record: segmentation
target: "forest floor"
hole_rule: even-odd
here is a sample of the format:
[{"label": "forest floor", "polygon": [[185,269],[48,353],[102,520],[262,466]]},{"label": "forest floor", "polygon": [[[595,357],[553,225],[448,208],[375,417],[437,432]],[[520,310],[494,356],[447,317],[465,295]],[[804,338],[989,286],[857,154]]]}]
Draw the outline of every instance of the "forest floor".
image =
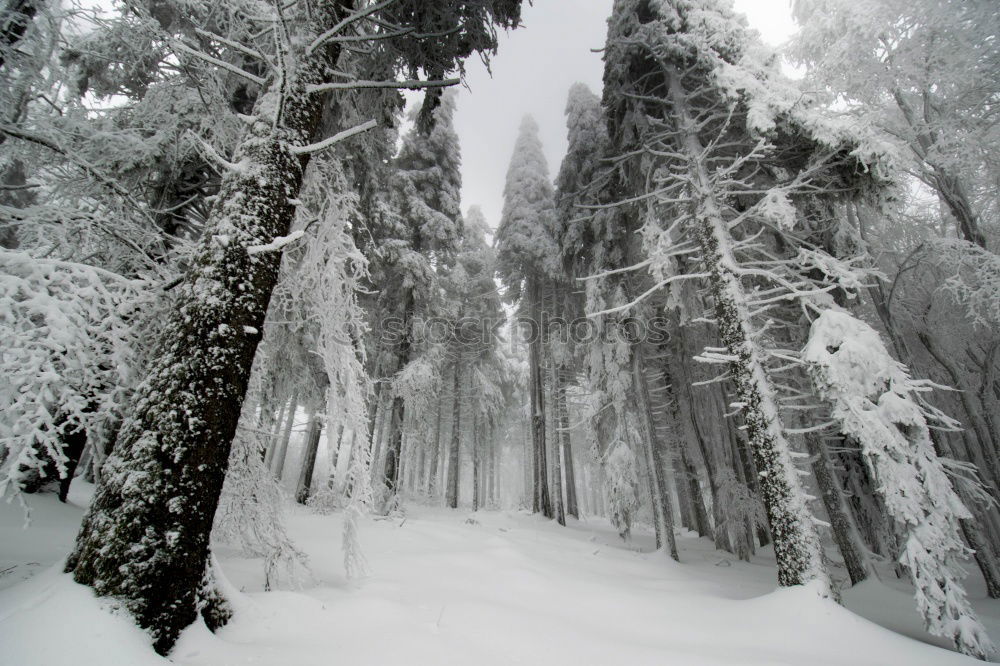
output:
[{"label": "forest floor", "polygon": [[[303,666],[341,664],[491,665],[496,664],[648,664],[929,665],[977,663],[940,647],[946,643],[925,635],[905,584],[891,576],[847,591],[844,608],[806,589],[775,590],[773,560],[766,551],[747,564],[691,534],[679,536],[680,564],[653,550],[651,535],[642,532],[625,544],[604,520],[573,521],[566,529],[536,516],[510,511],[471,512],[408,506],[406,518],[364,521],[360,531],[372,575],[357,582],[345,579],[341,550],[342,515],[319,515],[297,505],[290,509],[288,532],[309,557],[313,578],[302,591],[263,591],[263,564],[221,548],[217,554],[227,579],[241,593],[231,594],[236,615],[216,636],[199,623],[186,630],[170,657],[173,663],[189,665],[270,664]],[[33,524],[23,531],[23,513],[16,503],[0,503],[0,664],[21,666],[169,664],[150,650],[145,635],[61,571],[61,560],[70,548],[91,489],[78,482],[68,505],[60,505],[53,495],[33,497]],[[995,640],[1000,639],[1000,601],[985,600],[979,576],[969,577],[970,594]]]}]

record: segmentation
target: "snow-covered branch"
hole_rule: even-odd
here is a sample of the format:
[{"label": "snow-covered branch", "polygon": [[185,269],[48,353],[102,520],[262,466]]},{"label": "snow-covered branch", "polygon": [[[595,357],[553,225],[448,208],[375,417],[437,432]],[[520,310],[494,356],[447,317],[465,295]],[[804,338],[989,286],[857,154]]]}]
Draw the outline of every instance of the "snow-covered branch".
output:
[{"label": "snow-covered branch", "polygon": [[311,154],[320,151],[324,150],[338,143],[356,135],[374,128],[377,126],[377,121],[373,119],[361,124],[343,131],[316,143],[303,146],[290,146],[289,150],[292,154],[299,155]]},{"label": "snow-covered branch", "polygon": [[266,84],[266,80],[260,77],[250,73],[236,66],[192,48],[179,41],[172,44],[174,49],[181,52],[192,56],[232,73],[242,77],[262,87]]},{"label": "snow-covered branch", "polygon": [[420,89],[455,86],[461,81],[458,77],[440,80],[425,81],[419,80],[404,80],[400,81],[392,80],[379,81],[365,80],[359,80],[339,83],[333,82],[311,85],[307,87],[307,92],[314,93],[336,90],[367,89],[378,88],[403,89],[416,90]]}]

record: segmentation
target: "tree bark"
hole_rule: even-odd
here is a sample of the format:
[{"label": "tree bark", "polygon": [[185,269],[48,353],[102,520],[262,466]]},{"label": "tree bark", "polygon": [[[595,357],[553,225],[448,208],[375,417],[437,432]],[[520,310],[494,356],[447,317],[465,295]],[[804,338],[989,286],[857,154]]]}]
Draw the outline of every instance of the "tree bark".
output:
[{"label": "tree bark", "polygon": [[481,444],[480,437],[480,416],[477,410],[473,415],[473,430],[472,451],[471,449],[473,482],[472,493],[472,508],[473,512],[478,511],[480,503],[481,453],[480,448]]},{"label": "tree bark", "polygon": [[318,410],[311,414],[304,444],[303,455],[296,493],[296,501],[301,504],[306,504],[310,494],[318,449],[318,445],[323,426]]},{"label": "tree bark", "polygon": [[564,461],[566,496],[566,512],[579,520],[580,512],[578,500],[576,478],[569,427],[570,427],[566,399],[565,386],[561,386],[561,391],[558,396],[559,404],[559,425]]},{"label": "tree bark", "polygon": [[548,518],[554,518],[549,492],[547,473],[548,469],[546,452],[545,421],[545,406],[542,373],[542,343],[541,281],[537,277],[529,279],[529,296],[534,323],[533,337],[529,342],[531,429],[532,442],[534,454],[533,505],[533,512],[541,512]]},{"label": "tree bark", "polygon": [[453,421],[451,437],[451,443],[449,449],[446,505],[450,508],[458,508],[458,498],[460,471],[459,466],[461,423],[460,376],[461,378],[460,363],[456,362],[454,368],[453,393]]},{"label": "tree bark", "polygon": [[444,412],[443,402],[446,394],[443,384],[437,402],[437,414],[434,439],[432,443],[430,460],[428,466],[428,472],[429,476],[427,485],[429,497],[436,497],[438,494],[438,470],[440,455],[442,424]]},{"label": "tree bark", "polygon": [[822,501],[829,517],[832,535],[844,560],[852,585],[857,585],[868,577],[869,566],[865,559],[863,546],[859,543],[856,530],[845,507],[840,486],[833,473],[825,445],[815,433],[809,433],[805,438],[812,461],[813,474],[819,488]]},{"label": "tree bark", "polygon": [[[288,77],[280,77],[259,100],[232,162],[249,168],[227,171],[192,267],[177,290],[176,305],[163,324],[146,378],[138,387],[105,474],[65,567],[78,583],[91,586],[99,596],[114,596],[152,636],[155,650],[164,655],[172,648],[181,630],[193,622],[199,610],[212,630],[227,619],[220,594],[204,594],[212,582],[209,561],[209,538],[252,365],[281,258],[280,252],[248,253],[249,246],[263,245],[288,234],[308,157],[291,153],[289,145],[308,145],[320,124],[324,98],[306,91],[309,85],[330,81],[341,46],[334,41],[300,61]],[[330,2],[314,14],[320,29],[333,25],[353,9],[353,2]],[[275,117],[276,98],[281,99],[279,117]]]},{"label": "tree bark", "polygon": [[645,373],[644,364],[640,343],[634,343],[632,347],[632,380],[638,418],[645,456],[650,494],[653,511],[657,548],[666,550],[672,559],[679,560],[673,526],[673,515],[672,506],[663,474],[662,457],[662,444],[657,436],[652,416]]},{"label": "tree bark", "polygon": [[563,390],[555,361],[550,353],[549,365],[550,369],[550,389],[548,402],[550,406],[549,415],[552,422],[552,485],[553,510],[555,518],[560,525],[566,526],[565,507],[563,489],[563,467],[561,457],[561,451],[563,444],[563,433],[558,432],[561,419],[559,412],[559,393]]}]

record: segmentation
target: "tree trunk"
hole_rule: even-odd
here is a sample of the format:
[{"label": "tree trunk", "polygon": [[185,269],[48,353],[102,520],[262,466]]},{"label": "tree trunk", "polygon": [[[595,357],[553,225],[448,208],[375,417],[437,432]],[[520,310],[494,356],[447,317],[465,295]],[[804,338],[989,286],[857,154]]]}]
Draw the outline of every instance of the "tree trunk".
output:
[{"label": "tree trunk", "polygon": [[863,546],[859,543],[856,530],[845,507],[840,486],[833,473],[825,445],[815,433],[808,433],[805,438],[812,461],[813,474],[819,488],[822,501],[829,517],[832,535],[844,560],[852,585],[857,585],[868,577],[868,564],[865,558]]},{"label": "tree trunk", "polygon": [[695,236],[701,251],[701,260],[707,270],[721,339],[734,359],[728,364],[742,407],[743,418],[759,478],[760,491],[767,511],[777,561],[779,586],[799,585],[815,580],[827,581],[819,541],[792,458],[789,443],[785,440],[774,401],[772,388],[753,340],[749,314],[746,304],[749,299],[732,265],[731,250],[732,240],[719,203],[713,195],[714,186],[703,160],[704,147],[695,130],[697,125],[688,110],[688,103],[678,73],[670,72],[670,96],[683,132],[683,149],[689,158],[689,174],[697,191],[696,213],[693,221]]},{"label": "tree trunk", "polygon": [[58,499],[65,504],[69,490],[82,455],[87,443],[88,438],[86,430],[82,428],[76,428],[63,435],[63,453],[66,457],[65,472],[59,481]]},{"label": "tree trunk", "polygon": [[550,374],[549,413],[553,431],[552,444],[553,465],[552,474],[552,489],[553,509],[556,520],[561,525],[566,526],[564,495],[563,496],[563,469],[561,457],[561,451],[563,444],[563,433],[559,433],[559,425],[561,420],[559,412],[559,393],[563,390],[554,359],[549,355]]},{"label": "tree trunk", "polygon": [[566,406],[565,390],[564,387],[559,398],[560,402],[560,418],[559,423],[564,461],[566,496],[566,512],[577,519],[581,518],[578,500],[575,468],[572,451],[568,414]]},{"label": "tree trunk", "polygon": [[319,441],[323,427],[322,421],[317,409],[311,414],[304,444],[302,462],[296,492],[296,501],[301,504],[306,504],[310,494],[312,479],[314,473]]},{"label": "tree trunk", "polygon": [[[405,407],[403,397],[396,394],[393,399],[384,469],[384,481],[387,488],[393,493],[397,492],[400,481],[400,468],[402,461],[402,441],[405,416]],[[401,341],[397,355],[397,371],[402,372],[410,362],[412,331],[412,315],[414,300],[412,289],[406,289],[402,301],[404,335]]]},{"label": "tree trunk", "polygon": [[334,489],[339,464],[340,454],[343,447],[344,441],[345,424],[341,423],[337,429],[336,444],[330,443],[331,449],[331,461],[330,474],[328,486],[330,489]]},{"label": "tree trunk", "polygon": [[[332,69],[340,52],[340,44],[333,42],[302,58],[289,77],[279,77],[260,99],[232,162],[247,167],[226,171],[201,244],[176,295],[175,307],[162,326],[146,379],[139,385],[100,486],[65,567],[78,583],[90,585],[99,596],[113,596],[152,635],[156,652],[165,655],[200,610],[212,630],[228,619],[221,594],[204,592],[213,585],[209,563],[209,538],[252,365],[281,258],[281,252],[248,253],[247,248],[288,234],[308,157],[289,152],[288,145],[308,145],[320,124],[324,97],[307,92],[307,87],[335,78]],[[353,2],[330,2],[314,13],[320,30],[338,23],[353,7]],[[275,118],[275,97],[281,97],[280,118]]]},{"label": "tree trunk", "polygon": [[473,476],[472,499],[472,508],[473,512],[479,511],[480,501],[481,465],[480,417],[478,411],[474,411],[473,416],[473,435],[471,455],[472,459],[472,472]]},{"label": "tree trunk", "polygon": [[402,449],[403,423],[405,417],[404,408],[404,402],[402,396],[394,396],[389,421],[388,442],[385,453],[384,472],[384,483],[391,493],[397,492],[399,487]]},{"label": "tree trunk", "polygon": [[446,393],[442,382],[442,387],[437,402],[437,414],[434,438],[431,447],[431,453],[428,472],[429,476],[427,485],[429,497],[437,497],[438,493],[438,470],[440,455],[442,421],[444,412],[443,401],[444,403]]},{"label": "tree trunk", "polygon": [[276,450],[272,461],[275,476],[279,483],[282,479],[289,441],[294,424],[294,420],[298,405],[297,403],[298,397],[297,393],[293,393],[288,404],[286,419],[280,441],[276,444]]},{"label": "tree trunk", "polygon": [[[271,469],[279,440],[279,435],[283,425],[287,407],[287,403],[283,401],[280,407],[279,412],[272,425],[272,429],[269,435],[266,449],[263,453],[263,458],[264,464],[267,469]],[[262,404],[261,408],[264,408]]]},{"label": "tree trunk", "polygon": [[672,506],[663,474],[661,442],[658,440],[652,416],[644,368],[644,363],[640,343],[632,344],[632,380],[639,426],[643,442],[656,536],[657,549],[665,549],[674,560],[679,560],[673,526],[673,517]]},{"label": "tree trunk", "polygon": [[529,279],[529,294],[532,316],[534,320],[534,334],[529,343],[531,427],[532,444],[534,453],[533,512],[541,511],[548,519],[554,517],[549,492],[547,475],[548,471],[546,452],[545,421],[545,406],[542,373],[542,338],[541,281],[536,277]]},{"label": "tree trunk", "polygon": [[453,419],[450,449],[449,447],[446,505],[450,508],[457,508],[460,472],[459,465],[461,422],[460,378],[460,363],[456,362],[454,368],[453,393]]},{"label": "tree trunk", "polygon": [[698,474],[696,469],[688,459],[686,455],[682,453],[681,459],[683,468],[685,469],[688,480],[689,496],[694,514],[696,530],[700,536],[706,536],[714,539],[714,536],[708,515]]}]

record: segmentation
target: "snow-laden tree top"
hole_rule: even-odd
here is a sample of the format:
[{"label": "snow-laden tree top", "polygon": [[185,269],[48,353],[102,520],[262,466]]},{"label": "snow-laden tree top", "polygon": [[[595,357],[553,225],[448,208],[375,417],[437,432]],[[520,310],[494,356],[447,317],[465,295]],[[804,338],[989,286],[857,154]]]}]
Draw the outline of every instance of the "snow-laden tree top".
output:
[{"label": "snow-laden tree top", "polygon": [[560,230],[560,241],[564,254],[573,256],[583,249],[583,226],[588,218],[586,211],[576,207],[577,203],[588,198],[585,191],[594,187],[600,161],[608,147],[607,129],[600,98],[584,84],[579,82],[570,87],[565,111],[568,134],[568,148],[556,180],[557,193],[556,198]]},{"label": "snow-laden tree top", "polygon": [[[461,185],[461,157],[458,137],[454,129],[453,120],[456,103],[456,93],[449,91],[443,95],[440,105],[433,111],[433,125],[428,131],[417,124],[404,138],[400,152],[395,161],[396,173],[392,181],[396,212],[402,218],[400,232],[410,235],[414,249],[448,249],[457,241],[461,228],[460,195]],[[422,112],[422,106],[414,109],[412,116],[415,120]]]},{"label": "snow-laden tree top", "polygon": [[555,229],[555,211],[553,186],[549,179],[548,167],[538,134],[538,125],[531,116],[525,116],[522,121],[507,174],[504,192],[504,205],[497,233],[498,261],[501,274],[514,291],[526,275],[558,271],[558,250],[553,236]]},{"label": "snow-laden tree top", "polygon": [[[818,107],[800,88],[781,74],[778,55],[758,40],[742,16],[734,12],[728,0],[617,0],[609,29],[608,50],[624,52],[606,55],[604,103],[608,110],[610,126],[620,147],[632,145],[650,126],[646,105],[666,103],[665,80],[653,71],[670,64],[689,91],[703,90],[705,104],[715,103],[732,108],[734,129],[744,129],[749,138],[766,138],[776,150],[789,149],[800,156],[803,140],[814,143],[814,152],[840,153],[849,158],[839,175],[855,186],[861,183],[852,176],[866,174],[885,180],[895,171],[896,151],[882,136],[851,115],[838,116]],[[653,78],[643,84],[649,99],[641,102],[629,97],[637,72],[649,72]],[[717,138],[717,126],[706,126],[705,144]]]}]

